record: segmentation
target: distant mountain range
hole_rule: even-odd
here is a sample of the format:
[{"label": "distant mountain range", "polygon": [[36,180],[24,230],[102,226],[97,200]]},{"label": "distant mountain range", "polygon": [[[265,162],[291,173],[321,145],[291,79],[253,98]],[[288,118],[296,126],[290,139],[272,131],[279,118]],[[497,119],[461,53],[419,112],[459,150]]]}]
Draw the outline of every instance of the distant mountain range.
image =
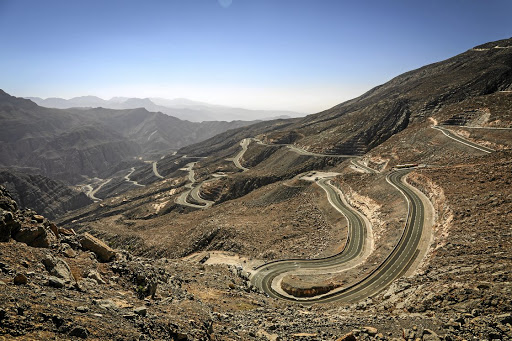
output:
[{"label": "distant mountain range", "polygon": [[[83,177],[96,177],[113,168],[120,163],[128,161],[133,162],[140,157],[149,157],[153,154],[162,154],[204,140],[227,130],[245,126],[258,121],[231,121],[189,122],[158,112],[151,112],[143,108],[118,110],[101,108],[86,108],[56,109],[42,107],[27,99],[14,97],[0,90],[0,167],[15,168],[31,168],[33,173],[38,173],[48,177],[74,183],[83,181]],[[75,103],[91,103],[94,99],[88,97],[79,99]]]},{"label": "distant mountain range", "polygon": [[180,98],[170,100],[162,98],[140,98],[114,97],[109,100],[105,100],[95,96],[82,96],[69,99],[57,98],[48,98],[44,99],[37,97],[26,97],[42,107],[65,109],[77,107],[86,107],[95,108],[99,107],[113,109],[127,109],[144,108],[149,111],[154,112],[161,112],[167,115],[194,122],[213,121],[227,121],[242,120],[246,121],[261,120],[269,120],[279,118],[287,118],[301,116],[305,114],[289,111],[267,110],[253,110],[216,105]]}]

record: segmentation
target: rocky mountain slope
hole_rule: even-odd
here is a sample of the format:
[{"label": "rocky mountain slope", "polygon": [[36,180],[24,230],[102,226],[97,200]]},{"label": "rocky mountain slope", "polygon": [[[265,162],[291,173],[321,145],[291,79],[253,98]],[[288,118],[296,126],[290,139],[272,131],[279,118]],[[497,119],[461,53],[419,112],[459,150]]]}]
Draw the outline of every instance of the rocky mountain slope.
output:
[{"label": "rocky mountain slope", "polygon": [[[155,178],[142,185],[58,218],[57,226],[101,238],[118,251],[114,262],[97,263],[91,258],[78,268],[79,277],[89,278],[89,269],[97,270],[105,284],[95,284],[85,278],[85,293],[71,289],[40,289],[47,295],[29,300],[17,294],[28,286],[43,288],[50,274],[37,265],[45,256],[11,233],[16,242],[0,243],[7,268],[1,275],[8,293],[0,296],[6,306],[0,326],[2,334],[46,338],[71,334],[75,324],[88,330],[82,334],[89,338],[110,338],[113,329],[122,331],[118,338],[250,340],[503,340],[512,339],[512,302],[510,298],[511,242],[512,182],[511,39],[479,46],[449,60],[406,73],[360,97],[318,114],[299,119],[262,122],[244,129],[232,130],[164,157],[155,164],[163,178]],[[404,179],[425,195],[425,224],[421,243],[407,267],[389,287],[360,302],[307,305],[272,299],[251,284],[249,276],[259,264],[278,259],[328,257],[344,249],[349,228],[346,221],[315,180],[326,173],[349,206],[358,211],[371,225],[369,255],[341,273],[288,276],[273,284],[295,286],[300,282],[348,284],[377,269],[400,241],[411,205],[387,179],[394,167],[406,164],[418,165]],[[49,294],[57,300],[52,316],[71,316],[60,325],[43,317]],[[33,284],[14,285],[14,277],[25,269],[35,273]],[[155,280],[138,281],[134,271],[139,265],[158,275]],[[131,173],[146,180],[152,172],[149,164]],[[83,242],[68,244],[83,260]],[[145,295],[146,318],[134,311]],[[37,220],[30,211],[25,222],[36,231]],[[19,261],[19,254],[27,255],[28,267]],[[13,226],[7,212],[4,225]],[[30,321],[18,328],[14,327],[24,320]],[[64,246],[50,249],[58,253]],[[151,287],[157,281],[155,296]],[[205,199],[213,203],[200,206]],[[108,297],[112,302],[98,302]]]},{"label": "rocky mountain slope", "polygon": [[251,124],[255,122],[247,121],[233,121],[229,122],[221,121],[206,121],[201,123],[197,123],[181,120],[171,116],[165,115],[160,112],[150,112],[143,108],[119,110],[99,108],[87,109],[75,109],[68,109],[68,111],[84,118],[96,120],[109,129],[113,130],[142,148],[142,154],[155,153],[161,153],[170,149],[175,150],[216,135],[228,130],[243,127]]},{"label": "rocky mountain slope", "polygon": [[[171,257],[180,256],[197,249],[193,244],[200,234],[208,235],[219,226],[226,226],[225,234],[217,233],[207,242],[215,244],[216,237],[225,240],[232,238],[228,244],[222,244],[229,250],[250,252],[240,246],[246,244],[242,239],[234,242],[242,224],[228,215],[241,210],[245,216],[253,214],[246,206],[247,194],[262,188],[253,198],[265,193],[271,184],[285,183],[301,173],[322,169],[351,170],[352,164],[349,158],[330,157],[329,154],[307,155],[290,149],[289,143],[308,150],[316,150],[312,145],[302,146],[303,141],[326,141],[327,137],[340,144],[362,124],[367,124],[373,120],[353,119],[358,114],[369,113],[386,98],[392,98],[394,93],[408,100],[420,113],[413,111],[403,127],[399,123],[401,114],[391,115],[384,110],[381,115],[375,115],[373,119],[382,123],[377,130],[367,130],[367,134],[376,144],[380,137],[372,133],[399,130],[388,141],[373,149],[363,157],[363,162],[380,171],[384,171],[399,163],[425,163],[439,166],[459,163],[459,148],[473,150],[458,143],[446,144],[442,133],[430,128],[433,123],[445,121],[458,110],[481,110],[486,125],[510,127],[509,91],[497,89],[508,89],[512,83],[511,65],[512,49],[502,48],[481,51],[476,48],[448,60],[402,75],[358,98],[327,111],[302,119],[269,121],[223,133],[204,142],[181,149],[177,155],[165,157],[157,163],[158,170],[166,179],[155,179],[146,186],[124,196],[103,202],[100,209],[94,205],[61,220],[67,222],[80,218],[84,226],[93,221],[100,223],[97,216],[106,218],[101,231],[109,235],[111,230],[121,244],[124,230],[129,236],[136,235],[150,245],[143,253],[161,251],[159,244],[143,237],[144,233],[133,232],[134,227],[144,230],[150,219],[154,228],[165,232],[170,220],[177,227],[172,233],[187,230],[192,214],[198,234],[189,233],[180,240],[180,246],[168,247],[161,238],[162,249],[172,250]],[[218,203],[206,211],[191,212],[184,216],[180,212],[191,210],[175,204],[175,200],[185,189],[188,174],[184,167],[192,161],[196,162],[193,167],[196,184],[206,180],[200,190],[203,196]],[[508,130],[485,131],[488,143],[499,142],[491,145],[496,149],[511,148]],[[242,171],[234,165],[233,158],[240,150],[240,140],[250,137],[261,138],[251,142],[241,161],[250,170]],[[333,131],[348,124],[355,126],[343,133]],[[354,106],[363,108],[350,113],[335,114]],[[425,109],[426,102],[432,102],[434,97],[438,103],[429,110]],[[508,46],[512,40],[496,42],[494,46]],[[288,249],[276,244],[275,249],[284,252]],[[183,155],[194,155],[207,158],[184,158]],[[447,82],[445,87],[433,87],[442,81]],[[296,127],[302,127],[299,134],[292,134]],[[481,129],[470,133],[482,135]],[[254,206],[254,217],[260,209]],[[478,94],[495,91],[487,96]],[[269,244],[263,250],[274,249]],[[331,125],[330,130],[319,129]],[[260,232],[265,235],[265,229]]]},{"label": "rocky mountain slope", "polygon": [[[23,175],[22,173],[36,174],[73,185],[80,184],[86,191],[98,182],[104,182],[113,176],[118,176],[116,189],[104,195],[121,192],[130,188],[129,182],[125,183],[125,177],[130,171],[131,167],[144,166],[143,160],[159,158],[161,154],[202,140],[227,130],[248,125],[251,122],[241,121],[223,122],[217,121],[197,123],[182,120],[160,113],[148,111],[142,108],[137,109],[117,110],[99,108],[89,109],[72,109],[64,110],[43,108],[26,99],[17,98],[0,91],[0,167],[4,168],[18,177],[17,186],[9,186],[12,191],[20,190],[25,194],[13,192],[19,198],[28,193],[62,193],[63,188],[55,182],[39,181],[32,175]],[[65,207],[59,207],[66,200],[56,199],[55,205],[46,200],[32,199],[23,199],[23,204],[38,209],[51,217],[82,206],[90,201],[73,201]],[[159,178],[149,177],[148,182],[154,181]],[[48,188],[52,184],[57,187]],[[62,198],[70,198],[67,194]]]},{"label": "rocky mountain slope", "polygon": [[116,132],[91,120],[84,120],[81,116],[65,111],[40,107],[31,101],[10,96],[4,92],[0,92],[0,118],[2,133],[0,137],[1,141],[0,163],[1,167],[30,167],[38,169],[41,174],[56,179],[61,179],[73,182],[81,180],[83,175],[92,176],[123,160],[134,156],[141,152],[141,148]]},{"label": "rocky mountain slope", "polygon": [[158,113],[151,113],[144,109],[134,109],[117,111],[99,108],[93,109],[78,109],[62,110],[43,108],[26,99],[12,97],[2,91],[0,95],[0,120],[2,128],[2,145],[0,153],[0,165],[4,167],[31,167],[39,169],[42,174],[49,177],[75,182],[82,180],[82,176],[95,177],[122,161],[158,152],[176,149],[188,144],[202,140],[226,130],[246,125],[250,122],[217,122],[193,123]]},{"label": "rocky mountain slope", "polygon": [[[414,122],[421,121],[439,111],[443,106],[462,101],[466,99],[512,88],[512,56],[510,52],[512,40],[508,39],[473,48],[452,58],[411,71],[396,77],[390,81],[371,90],[359,97],[319,113],[307,116],[281,128],[272,129],[262,134],[260,130],[249,131],[245,130],[245,135],[254,136],[261,133],[264,139],[277,143],[292,143],[311,151],[335,154],[348,154],[359,155],[363,154]],[[229,135],[223,135],[185,149],[187,153],[211,150],[212,146],[222,142]]]},{"label": "rocky mountain slope", "polygon": [[64,183],[56,180],[53,180],[37,174],[30,174],[0,169],[0,183],[9,191],[13,198],[21,207],[33,209],[47,217],[53,219],[69,211],[78,209],[94,202],[82,192],[72,188]]}]

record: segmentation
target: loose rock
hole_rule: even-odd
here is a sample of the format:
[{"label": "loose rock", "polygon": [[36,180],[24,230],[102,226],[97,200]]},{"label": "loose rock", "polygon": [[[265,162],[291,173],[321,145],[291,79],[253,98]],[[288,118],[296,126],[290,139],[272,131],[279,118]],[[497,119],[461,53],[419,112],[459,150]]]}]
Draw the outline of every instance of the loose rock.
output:
[{"label": "loose rock", "polygon": [[17,241],[25,243],[30,246],[44,248],[49,248],[53,242],[55,242],[56,238],[50,230],[46,228],[42,225],[32,226],[27,225],[20,228],[13,238]]},{"label": "loose rock", "polygon": [[14,282],[15,285],[18,285],[27,284],[28,280],[26,276],[24,274],[20,273],[18,273],[14,278],[13,282]]},{"label": "loose rock", "polygon": [[82,338],[87,338],[89,334],[88,330],[85,328],[80,326],[76,326],[71,330],[69,335],[72,336],[74,336]]},{"label": "loose rock", "polygon": [[114,258],[115,254],[114,250],[110,248],[107,244],[88,233],[84,233],[79,239],[83,248],[90,251],[94,252],[97,256],[100,261],[107,262]]},{"label": "loose rock", "polygon": [[346,334],[343,336],[337,339],[336,341],[357,341],[357,340],[355,336],[351,331],[350,333]]},{"label": "loose rock", "polygon": [[54,276],[50,276],[48,280],[48,285],[55,288],[62,288],[66,285],[65,284],[64,280],[61,279]]},{"label": "loose rock", "polygon": [[371,336],[375,336],[378,332],[377,328],[369,326],[366,326],[362,328],[362,331],[366,333]]},{"label": "loose rock", "polygon": [[134,309],[134,313],[140,316],[146,316],[147,314],[147,308],[144,306],[142,306]]},{"label": "loose rock", "polygon": [[42,261],[46,269],[50,275],[63,279],[67,283],[74,282],[74,278],[68,265],[63,259],[55,257],[51,255],[47,255]]}]

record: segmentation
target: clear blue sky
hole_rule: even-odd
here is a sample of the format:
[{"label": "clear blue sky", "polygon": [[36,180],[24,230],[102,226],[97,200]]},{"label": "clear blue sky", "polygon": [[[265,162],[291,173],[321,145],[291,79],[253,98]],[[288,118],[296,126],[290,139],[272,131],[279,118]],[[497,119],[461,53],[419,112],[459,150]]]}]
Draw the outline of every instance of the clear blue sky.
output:
[{"label": "clear blue sky", "polygon": [[214,103],[255,108],[289,109],[304,112],[316,112],[351,98],[406,71],[453,56],[479,44],[512,36],[512,0],[425,1],[261,0],[180,0],[146,1],[86,0],[82,1],[0,0],[0,88],[16,96],[62,97],[67,98],[79,95],[153,97],[182,97]]}]

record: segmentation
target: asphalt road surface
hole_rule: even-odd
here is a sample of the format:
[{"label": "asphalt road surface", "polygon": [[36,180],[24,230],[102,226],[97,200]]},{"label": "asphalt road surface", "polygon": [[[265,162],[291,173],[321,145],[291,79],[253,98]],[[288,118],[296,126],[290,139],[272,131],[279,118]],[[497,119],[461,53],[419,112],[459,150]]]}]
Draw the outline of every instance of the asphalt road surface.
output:
[{"label": "asphalt road surface", "polygon": [[125,181],[126,181],[133,184],[134,185],[142,187],[143,187],[146,185],[140,184],[136,181],[130,179],[131,174],[135,171],[135,167],[131,167],[131,169],[129,173],[124,177]]},{"label": "asphalt road surface", "polygon": [[209,200],[203,199],[200,195],[200,189],[202,185],[202,184],[206,183],[210,181],[217,180],[215,179],[211,179],[202,182],[193,188],[190,192],[190,196],[197,202],[203,204],[202,208],[207,208],[211,207],[214,203],[214,202]]},{"label": "asphalt road surface", "polygon": [[[215,203],[212,201],[206,200],[200,197],[200,189],[203,183],[215,180],[214,179],[207,180],[197,184],[195,178],[195,172],[193,169],[194,165],[198,162],[191,162],[186,165],[182,170],[188,171],[188,177],[189,183],[184,186],[188,189],[180,194],[181,195],[174,201],[178,204],[195,208],[205,209],[210,207]],[[192,203],[187,201],[189,194],[192,199],[201,204]]]},{"label": "asphalt road surface", "polygon": [[465,139],[449,130],[443,127],[439,126],[432,126],[432,128],[441,131],[445,136],[465,145],[486,153],[490,153],[494,151],[493,149],[489,148],[483,146]]},{"label": "asphalt road surface", "polygon": [[152,162],[152,167],[154,175],[159,178],[164,179],[164,177],[158,172],[157,165],[157,161],[153,161],[155,162]]},{"label": "asphalt road surface", "polygon": [[347,158],[351,158],[356,157],[355,155],[351,155],[331,154],[324,154],[312,152],[302,149],[294,145],[290,144],[272,144],[266,143],[256,138],[252,138],[252,140],[256,141],[257,143],[261,145],[272,146],[284,146],[286,147],[292,151],[300,155],[312,156],[321,157],[332,157]]},{"label": "asphalt road surface", "polygon": [[[329,293],[309,298],[294,298],[283,295],[272,288],[272,280],[281,274],[299,268],[313,268],[320,269],[337,265],[342,265],[350,259],[356,257],[362,246],[363,240],[366,236],[362,234],[357,235],[356,231],[364,232],[361,223],[349,221],[349,240],[347,246],[341,253],[328,258],[313,260],[286,260],[269,263],[259,267],[251,277],[252,282],[271,297],[303,303],[323,303],[337,301],[349,303],[360,301],[376,294],[387,287],[397,278],[404,274],[416,257],[418,247],[422,234],[424,219],[424,208],[421,200],[402,179],[410,170],[405,169],[391,172],[386,179],[404,195],[408,203],[408,216],[402,237],[388,257],[370,274],[351,286],[334,290]],[[352,211],[352,209],[345,207],[348,211]]]},{"label": "asphalt road surface", "polygon": [[348,222],[349,230],[346,244],[344,249],[339,253],[330,257],[317,259],[290,259],[277,261],[265,264],[257,269],[257,271],[252,275],[251,280],[255,286],[260,288],[272,297],[289,299],[272,290],[272,280],[281,274],[298,269],[313,269],[337,266],[347,262],[357,257],[362,253],[364,244],[367,237],[366,232],[365,223],[361,215],[344,204],[337,193],[329,183],[330,179],[321,179],[316,183],[325,190],[332,205],[340,211],[344,215]]},{"label": "asphalt road surface", "polygon": [[247,150],[249,144],[251,140],[252,139],[246,138],[240,142],[240,147],[241,145],[242,149],[233,159],[233,162],[237,168],[241,169],[242,171],[246,171],[249,169],[241,165],[240,161],[243,156]]}]

